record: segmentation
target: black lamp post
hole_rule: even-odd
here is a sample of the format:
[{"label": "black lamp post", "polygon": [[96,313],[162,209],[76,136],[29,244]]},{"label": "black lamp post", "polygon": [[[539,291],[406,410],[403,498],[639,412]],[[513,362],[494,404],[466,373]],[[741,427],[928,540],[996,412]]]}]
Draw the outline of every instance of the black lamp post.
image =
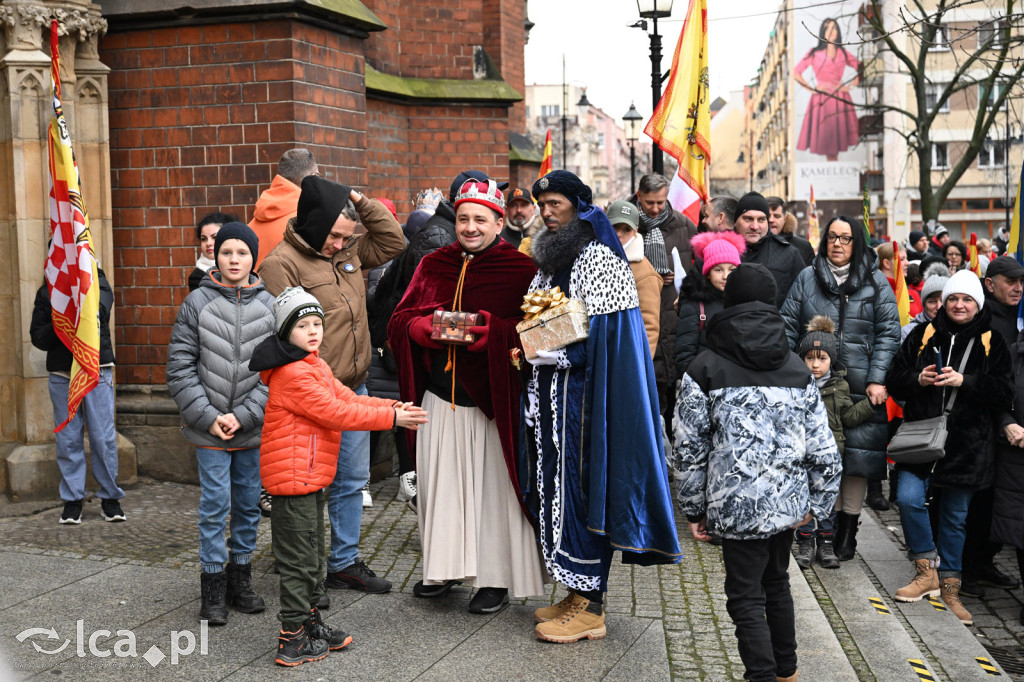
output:
[{"label": "black lamp post", "polygon": [[[656,109],[662,93],[661,88],[661,36],[658,32],[658,18],[669,18],[674,0],[637,0],[639,15],[645,19],[651,19],[653,23],[653,31],[650,35],[650,45],[652,69],[652,112]],[[655,142],[652,146],[652,169],[654,173],[664,174],[662,151]]]},{"label": "black lamp post", "polygon": [[634,103],[631,102],[630,108],[623,117],[625,128],[626,136],[629,143],[630,153],[630,171],[631,195],[636,193],[635,178],[635,169],[636,165],[635,152],[635,144],[639,136],[639,125],[643,118],[635,108]]}]

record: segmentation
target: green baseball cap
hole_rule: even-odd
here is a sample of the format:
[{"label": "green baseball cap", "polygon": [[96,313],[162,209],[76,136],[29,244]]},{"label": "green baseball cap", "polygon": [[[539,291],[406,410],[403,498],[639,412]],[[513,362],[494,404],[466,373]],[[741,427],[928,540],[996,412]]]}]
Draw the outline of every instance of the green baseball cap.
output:
[{"label": "green baseball cap", "polygon": [[637,231],[639,226],[639,210],[636,206],[629,202],[624,200],[619,200],[610,204],[606,213],[609,220],[612,225],[624,224],[629,226],[633,231]]}]

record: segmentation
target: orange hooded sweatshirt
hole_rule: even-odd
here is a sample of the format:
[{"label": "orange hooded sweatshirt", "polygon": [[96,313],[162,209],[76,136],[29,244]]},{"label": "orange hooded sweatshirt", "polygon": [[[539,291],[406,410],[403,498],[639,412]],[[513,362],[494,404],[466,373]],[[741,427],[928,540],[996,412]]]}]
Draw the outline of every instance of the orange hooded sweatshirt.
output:
[{"label": "orange hooded sweatshirt", "polygon": [[270,187],[262,192],[255,206],[254,217],[249,226],[257,235],[259,242],[259,257],[254,267],[258,268],[267,255],[280,243],[289,220],[296,215],[301,188],[280,175],[275,175]]}]

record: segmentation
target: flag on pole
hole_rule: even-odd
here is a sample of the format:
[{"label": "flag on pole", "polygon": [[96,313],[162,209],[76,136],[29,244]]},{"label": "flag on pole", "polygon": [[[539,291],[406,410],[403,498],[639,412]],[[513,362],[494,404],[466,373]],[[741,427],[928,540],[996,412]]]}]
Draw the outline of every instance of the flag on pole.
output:
[{"label": "flag on pole", "polygon": [[863,222],[866,233],[867,242],[870,246],[872,237],[870,215],[870,204],[868,187],[865,183],[863,190]]},{"label": "flag on pole", "polygon": [[820,231],[813,186],[812,184],[810,190],[810,195],[808,217],[808,239],[815,251],[818,252],[820,241]]},{"label": "flag on pole", "polygon": [[54,19],[51,23],[51,72],[53,113],[49,127],[48,151],[50,190],[50,222],[52,238],[45,266],[45,273],[51,305],[54,331],[73,356],[68,394],[68,418],[54,430],[59,431],[74,417],[84,396],[99,383],[99,289],[98,266],[93,256],[91,238],[86,208],[81,191],[80,178],[61,101],[60,71],[58,45],[58,22]]},{"label": "flag on pole", "polygon": [[540,171],[538,179],[552,171],[552,149],[551,132],[548,128],[546,136],[542,159]]},{"label": "flag on pole", "polygon": [[707,0],[689,0],[686,17],[673,58],[669,80],[665,91],[644,131],[663,150],[675,158],[679,163],[678,174],[673,179],[669,192],[669,200],[673,207],[696,223],[700,221],[700,201],[708,201],[707,170],[710,154],[710,127],[707,25]]},{"label": "flag on pole", "polygon": [[901,327],[909,323],[911,319],[910,314],[910,299],[900,256],[900,245],[894,241],[892,242],[895,274],[895,288],[894,292],[897,304],[900,322]]},{"label": "flag on pole", "polygon": [[981,277],[981,273],[980,264],[978,256],[977,237],[976,233],[971,232],[968,248],[969,262],[969,268],[976,276]]},{"label": "flag on pole", "polygon": [[[1024,187],[1024,168],[1022,168],[1010,227],[1010,236],[1007,251],[1008,255],[1012,255],[1019,263],[1024,264],[1024,236],[1022,236],[1022,211],[1021,207],[1022,195],[1022,187]],[[1024,296],[1018,307],[1018,330],[1024,329]]]}]

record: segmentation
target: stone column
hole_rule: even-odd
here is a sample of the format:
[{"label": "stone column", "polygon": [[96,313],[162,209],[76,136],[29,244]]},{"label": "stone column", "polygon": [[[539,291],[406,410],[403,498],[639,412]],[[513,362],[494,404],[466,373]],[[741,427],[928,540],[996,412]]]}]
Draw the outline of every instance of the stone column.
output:
[{"label": "stone column", "polygon": [[[0,281],[0,338],[6,339],[10,350],[0,356],[0,490],[14,500],[55,497],[59,478],[55,460],[52,409],[48,394],[45,354],[31,347],[29,328],[36,290],[44,282],[42,273],[49,236],[48,162],[47,139],[51,110],[49,39],[51,19],[58,19],[62,68],[62,97],[83,182],[84,194],[97,255],[113,283],[109,159],[109,129],[107,123],[107,68],[98,60],[97,41],[106,28],[99,6],[85,1],[4,0],[0,7],[0,55],[0,208],[0,268],[10,274]],[[136,480],[134,448],[121,438],[121,480],[128,484]]]}]

